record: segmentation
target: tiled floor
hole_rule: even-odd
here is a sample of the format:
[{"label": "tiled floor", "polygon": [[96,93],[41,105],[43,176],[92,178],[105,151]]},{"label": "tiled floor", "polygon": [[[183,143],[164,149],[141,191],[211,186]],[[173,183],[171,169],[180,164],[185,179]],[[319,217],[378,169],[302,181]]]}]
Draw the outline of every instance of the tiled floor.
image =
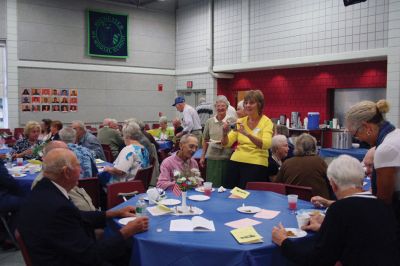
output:
[{"label": "tiled floor", "polygon": [[14,249],[9,250],[5,251],[0,248],[0,265],[11,266],[24,266],[25,264],[21,253],[19,250],[17,251]]}]

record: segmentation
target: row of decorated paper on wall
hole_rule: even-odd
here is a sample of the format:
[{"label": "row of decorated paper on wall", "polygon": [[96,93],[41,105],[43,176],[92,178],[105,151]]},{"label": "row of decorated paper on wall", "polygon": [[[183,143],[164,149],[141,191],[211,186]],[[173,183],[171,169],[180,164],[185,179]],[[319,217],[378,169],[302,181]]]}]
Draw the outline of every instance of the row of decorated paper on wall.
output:
[{"label": "row of decorated paper on wall", "polygon": [[21,111],[24,112],[76,112],[78,109],[78,89],[64,89],[42,88],[21,88]]},{"label": "row of decorated paper on wall", "polygon": [[64,96],[69,97],[67,96],[76,97],[78,96],[78,90],[76,89],[63,89],[45,88],[22,88],[21,93],[22,95],[31,96],[58,96]]},{"label": "row of decorated paper on wall", "polygon": [[51,112],[77,112],[78,110],[78,106],[76,105],[38,105],[22,104],[21,109],[22,112]]}]

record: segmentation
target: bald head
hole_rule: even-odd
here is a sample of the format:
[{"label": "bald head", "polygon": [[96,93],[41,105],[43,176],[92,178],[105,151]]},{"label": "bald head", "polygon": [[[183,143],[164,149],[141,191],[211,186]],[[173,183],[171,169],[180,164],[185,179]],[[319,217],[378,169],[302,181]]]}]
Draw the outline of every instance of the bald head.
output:
[{"label": "bald head", "polygon": [[45,146],[43,152],[45,157],[47,153],[52,150],[58,148],[64,149],[68,149],[68,148],[67,144],[62,141],[51,141]]},{"label": "bald head", "polygon": [[363,160],[363,163],[365,167],[365,174],[370,177],[373,171],[374,162],[373,164],[374,159],[375,147],[371,147],[373,148],[369,149],[365,156]]},{"label": "bald head", "polygon": [[63,187],[68,191],[77,185],[80,173],[80,169],[79,162],[76,156],[73,152],[68,149],[64,148],[53,148],[44,156],[43,161],[43,175]]}]

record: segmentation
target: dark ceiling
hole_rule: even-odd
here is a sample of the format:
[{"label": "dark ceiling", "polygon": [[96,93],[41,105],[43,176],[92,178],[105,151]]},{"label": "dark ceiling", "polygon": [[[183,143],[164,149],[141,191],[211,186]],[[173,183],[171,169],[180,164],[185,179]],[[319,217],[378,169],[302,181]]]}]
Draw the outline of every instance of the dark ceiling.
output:
[{"label": "dark ceiling", "polygon": [[178,0],[109,0],[109,2],[114,2],[121,3],[127,5],[132,5],[132,7],[143,8],[153,9],[158,10],[171,11],[175,11],[177,7]]}]

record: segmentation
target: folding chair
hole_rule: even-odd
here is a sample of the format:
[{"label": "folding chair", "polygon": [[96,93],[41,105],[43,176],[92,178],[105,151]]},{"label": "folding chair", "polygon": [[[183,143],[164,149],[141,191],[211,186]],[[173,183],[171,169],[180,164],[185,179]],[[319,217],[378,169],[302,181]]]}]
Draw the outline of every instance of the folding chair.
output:
[{"label": "folding chair", "polygon": [[18,249],[18,245],[14,235],[11,230],[8,224],[7,219],[9,215],[9,213],[7,212],[1,212],[0,214],[0,218],[5,229],[10,239],[16,248],[17,249]]},{"label": "folding chair", "polygon": [[269,191],[277,193],[284,195],[286,195],[286,193],[285,184],[280,183],[264,182],[248,182],[246,185],[246,189],[255,190]]},{"label": "folding chair", "polygon": [[86,192],[90,197],[95,208],[98,209],[100,205],[100,186],[99,181],[97,177],[92,177],[88,178],[83,178],[79,179],[78,183],[78,187],[85,189]]},{"label": "folding chair", "polygon": [[107,161],[111,163],[113,163],[115,159],[112,153],[110,146],[106,144],[101,144]]},{"label": "folding chair", "polygon": [[17,228],[15,231],[15,235],[16,241],[17,241],[21,251],[23,258],[25,262],[26,266],[32,266],[32,264],[31,259],[24,241],[23,241],[22,237],[19,232]]},{"label": "folding chair", "polygon": [[298,196],[298,198],[306,201],[310,201],[312,196],[312,188],[310,187],[301,186],[285,184],[286,190],[286,195],[293,194],[299,195]]},{"label": "folding chair", "polygon": [[133,196],[139,193],[143,193],[146,191],[142,181],[140,180],[133,180],[135,181],[122,182],[109,184],[107,187],[107,207],[108,209],[113,207],[123,202],[128,199],[126,198],[129,196]]},{"label": "folding chair", "polygon": [[154,167],[154,165],[150,165],[149,167],[143,168],[138,170],[135,177],[135,180],[141,180],[143,183],[145,189],[147,190],[150,184]]}]

